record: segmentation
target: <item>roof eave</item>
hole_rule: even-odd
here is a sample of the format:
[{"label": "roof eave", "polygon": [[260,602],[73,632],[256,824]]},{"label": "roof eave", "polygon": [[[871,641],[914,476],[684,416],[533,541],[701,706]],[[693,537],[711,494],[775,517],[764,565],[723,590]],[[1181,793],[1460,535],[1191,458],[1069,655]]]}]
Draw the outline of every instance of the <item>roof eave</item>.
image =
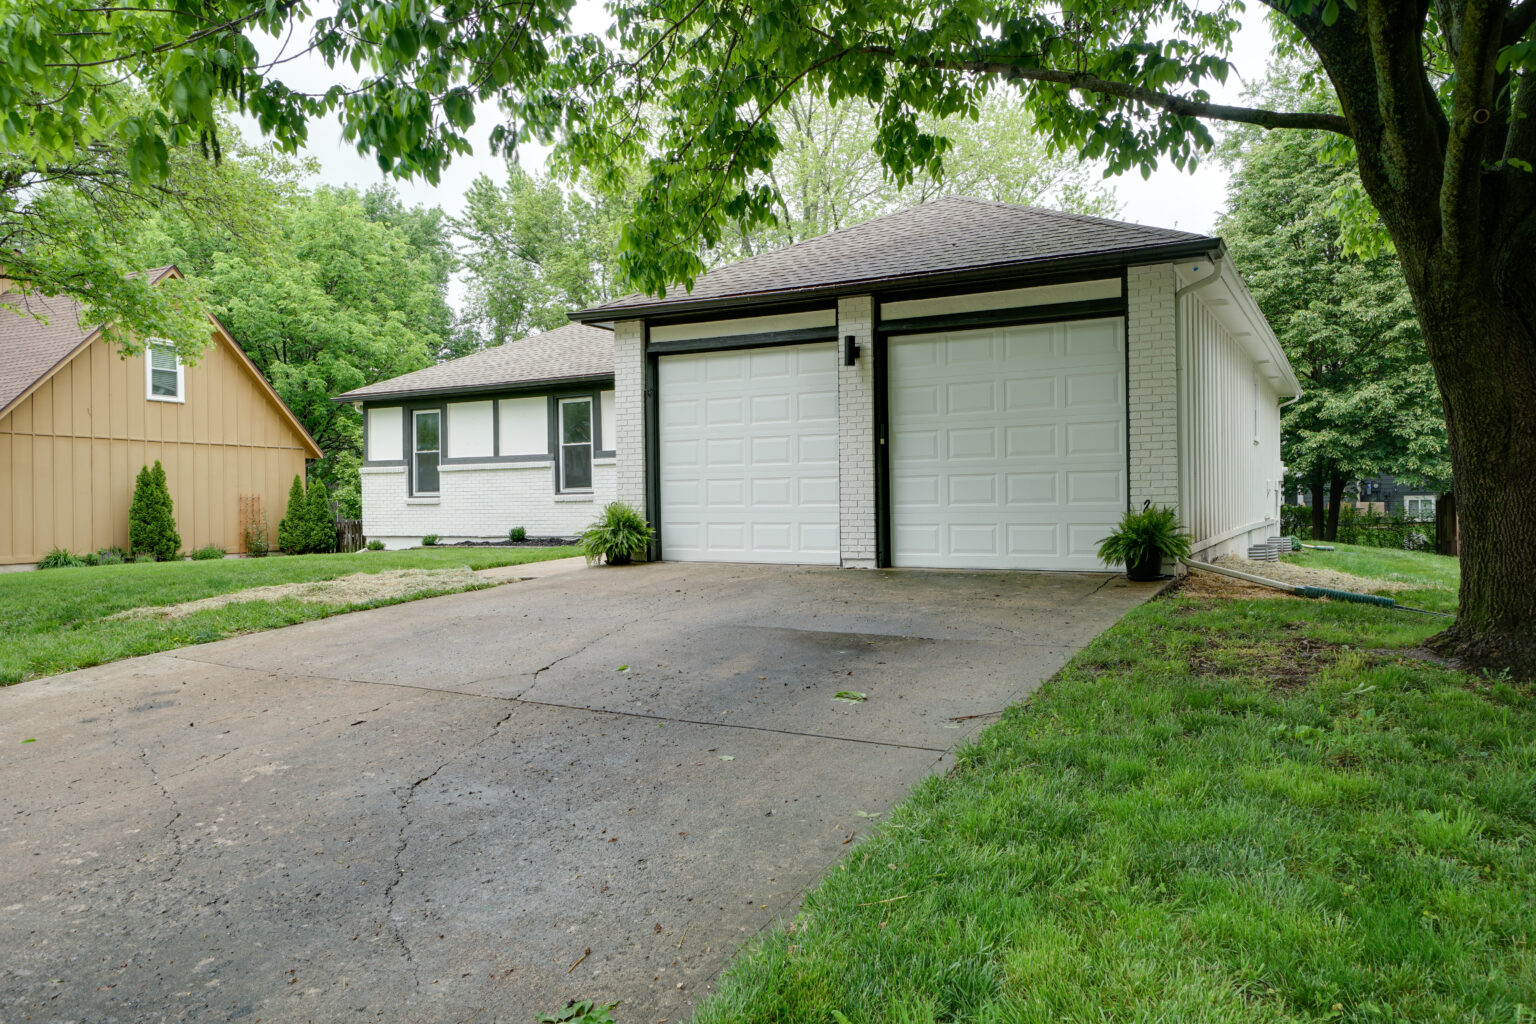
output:
[{"label": "roof eave", "polygon": [[1221,245],[1219,238],[1201,237],[1182,241],[1134,248],[1012,262],[941,272],[927,272],[852,280],[802,288],[750,292],[693,300],[662,300],[627,306],[599,305],[567,314],[574,321],[595,325],[665,314],[703,313],[804,302],[822,298],[831,299],[852,293],[876,292],[896,287],[985,284],[1039,274],[1114,269],[1127,265],[1205,255]]},{"label": "roof eave", "polygon": [[570,385],[611,382],[615,379],[612,371],[604,373],[544,378],[536,380],[450,387],[427,388],[369,394],[361,393],[364,389],[358,389],[331,398],[334,403],[347,404],[358,402],[370,403],[421,398],[448,397],[483,394],[501,394],[548,390],[552,388]]}]

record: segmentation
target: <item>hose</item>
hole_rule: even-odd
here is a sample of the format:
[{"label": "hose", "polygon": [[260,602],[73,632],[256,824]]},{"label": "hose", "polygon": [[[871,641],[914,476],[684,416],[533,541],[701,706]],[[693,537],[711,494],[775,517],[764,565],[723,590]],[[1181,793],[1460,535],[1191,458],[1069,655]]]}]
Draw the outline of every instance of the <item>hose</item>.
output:
[{"label": "hose", "polygon": [[1449,613],[1402,605],[1388,597],[1315,586],[1303,586],[1275,580],[1244,572],[1186,558],[1182,560],[1189,568],[1216,573],[1274,589],[1304,598],[1321,598],[1393,608],[1416,613],[1452,617]]}]

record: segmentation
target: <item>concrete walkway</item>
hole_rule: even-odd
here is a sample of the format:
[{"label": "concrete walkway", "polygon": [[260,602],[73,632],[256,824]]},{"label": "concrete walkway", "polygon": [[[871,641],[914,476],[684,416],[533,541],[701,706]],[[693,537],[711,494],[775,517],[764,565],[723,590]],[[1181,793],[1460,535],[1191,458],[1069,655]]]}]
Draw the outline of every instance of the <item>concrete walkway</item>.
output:
[{"label": "concrete walkway", "polygon": [[[545,575],[527,582],[346,615],[0,689],[0,1021],[529,1021],[573,998],[621,999],[620,1022],[679,1021],[747,938],[794,911],[801,893],[859,841],[870,819],[948,761],[951,747],[992,719],[953,719],[997,710],[1025,696],[1078,648],[1158,589],[1100,575],[863,571],[670,563]],[[844,688],[869,694],[861,705],[832,700]]]}]

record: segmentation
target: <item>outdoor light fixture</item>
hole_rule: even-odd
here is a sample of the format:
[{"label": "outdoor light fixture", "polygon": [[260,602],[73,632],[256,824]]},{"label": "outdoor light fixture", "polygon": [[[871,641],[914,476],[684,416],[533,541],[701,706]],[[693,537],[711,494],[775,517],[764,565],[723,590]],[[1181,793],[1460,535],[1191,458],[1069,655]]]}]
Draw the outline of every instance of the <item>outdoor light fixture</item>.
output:
[{"label": "outdoor light fixture", "polygon": [[844,343],[844,365],[849,366],[855,365],[860,353],[860,346],[856,343],[855,336],[850,334],[845,336]]}]

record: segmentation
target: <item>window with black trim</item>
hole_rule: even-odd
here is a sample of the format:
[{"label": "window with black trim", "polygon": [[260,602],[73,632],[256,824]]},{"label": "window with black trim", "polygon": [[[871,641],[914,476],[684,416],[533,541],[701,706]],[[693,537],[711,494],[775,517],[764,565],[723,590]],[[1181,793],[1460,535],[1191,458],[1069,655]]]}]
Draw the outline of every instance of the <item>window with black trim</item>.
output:
[{"label": "window with black trim", "polygon": [[592,489],[594,448],[593,441],[593,403],[590,396],[567,398],[559,400],[559,483],[561,491],[588,491]]},{"label": "window with black trim", "polygon": [[441,443],[441,410],[414,410],[413,415],[412,473],[413,493],[417,495],[437,495],[439,491],[439,466]]}]

